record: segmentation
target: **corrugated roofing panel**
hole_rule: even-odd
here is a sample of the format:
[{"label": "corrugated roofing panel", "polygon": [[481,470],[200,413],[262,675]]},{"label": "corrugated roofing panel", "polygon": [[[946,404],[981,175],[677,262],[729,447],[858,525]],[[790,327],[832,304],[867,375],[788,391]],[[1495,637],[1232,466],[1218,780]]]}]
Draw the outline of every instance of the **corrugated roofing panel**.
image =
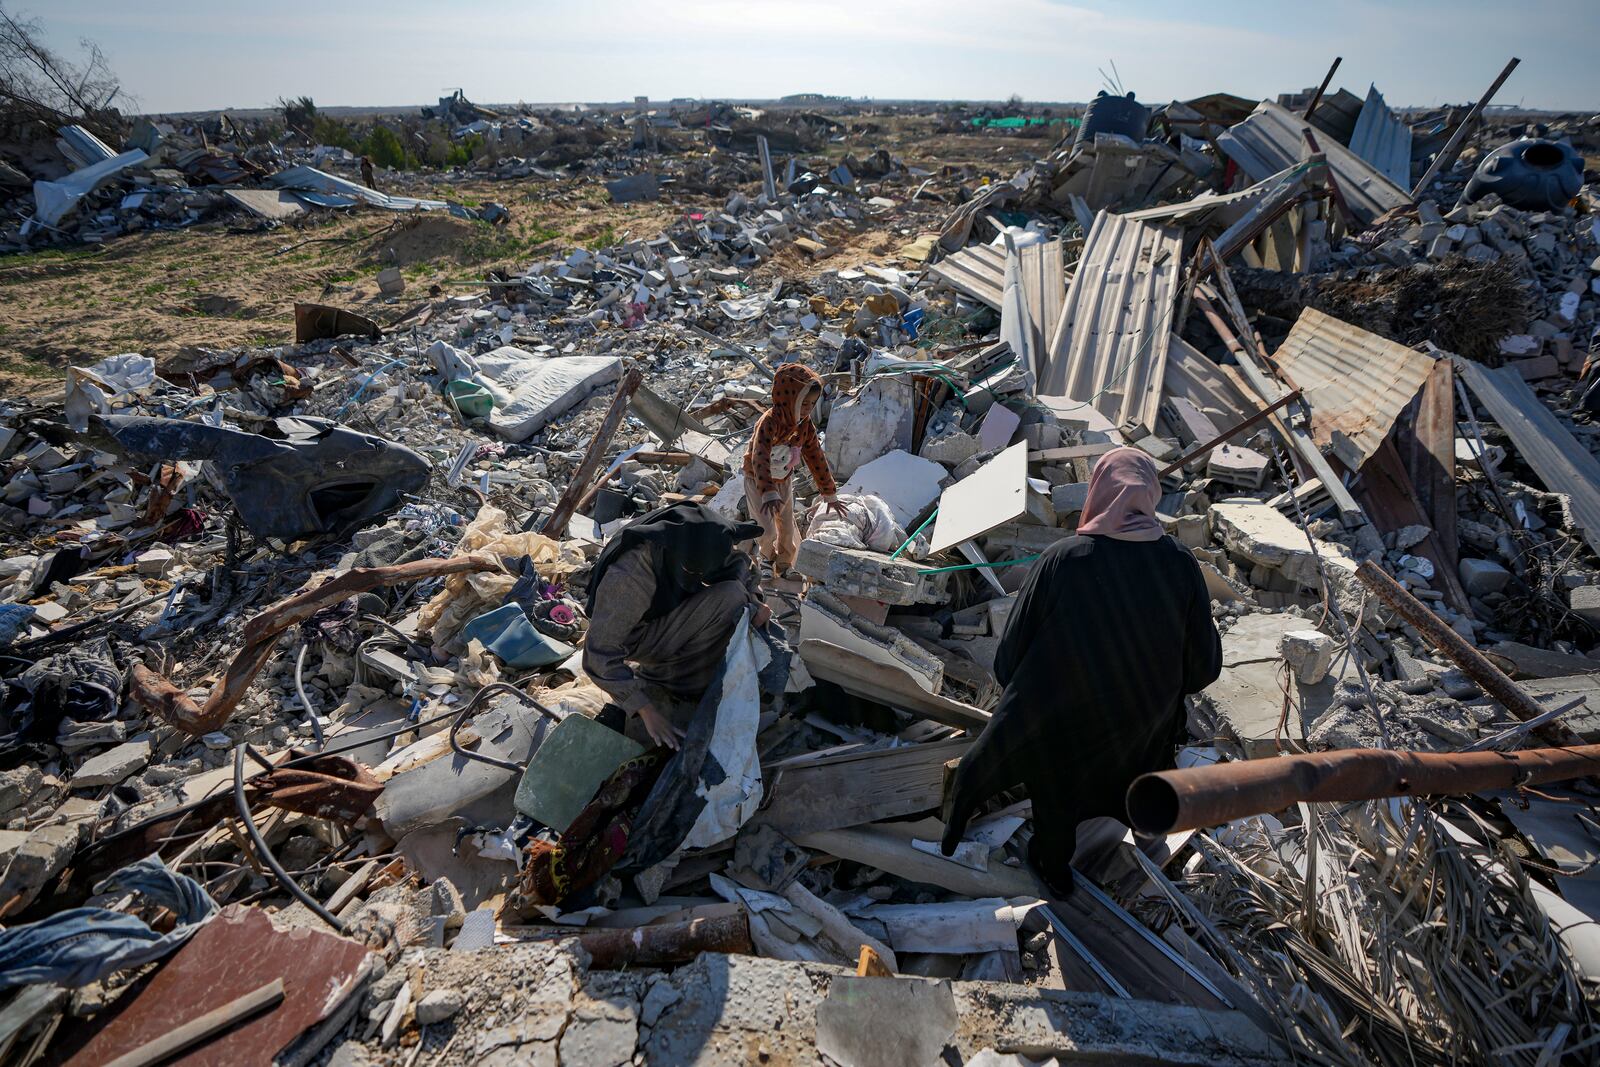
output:
[{"label": "corrugated roofing panel", "polygon": [[1570,497],[1572,510],[1590,547],[1600,553],[1600,463],[1555,417],[1516,370],[1508,367],[1493,370],[1459,356],[1454,363],[1473,393],[1512,440],[1523,460],[1536,472],[1549,490]]},{"label": "corrugated roofing panel", "polygon": [[1072,279],[1037,390],[1038,395],[1062,396],[1089,403],[1117,425],[1145,434],[1153,432],[1158,416],[1182,253],[1182,232],[1101,211],[1097,216]]},{"label": "corrugated roofing panel", "polygon": [[930,273],[954,288],[999,310],[1003,298],[1006,255],[1003,248],[989,245],[980,245],[962,249],[928,268]]},{"label": "corrugated roofing panel", "polygon": [[[1303,158],[1306,148],[1303,134],[1309,127],[1304,119],[1271,102],[1263,101],[1248,120],[1232,127],[1218,138],[1218,144],[1253,180],[1260,181],[1290,167]],[[1328,161],[1350,210],[1364,226],[1388,211],[1412,203],[1409,193],[1355,154],[1322,131],[1316,141]]]},{"label": "corrugated roofing panel", "polygon": [[1059,320],[1066,293],[1062,245],[1058,239],[1022,248],[1019,254],[1024,302],[1029,314],[1035,349],[1039,354],[1045,352],[1056,324]]},{"label": "corrugated roofing panel", "polygon": [[1350,150],[1370,164],[1397,186],[1410,188],[1411,128],[1394,114],[1374,85],[1370,87],[1349,143]]},{"label": "corrugated roofing panel", "polygon": [[1351,470],[1357,470],[1380,447],[1402,411],[1410,404],[1432,369],[1432,358],[1307,306],[1274,358],[1292,384],[1301,389],[1311,409],[1312,434],[1319,446],[1330,447]]}]

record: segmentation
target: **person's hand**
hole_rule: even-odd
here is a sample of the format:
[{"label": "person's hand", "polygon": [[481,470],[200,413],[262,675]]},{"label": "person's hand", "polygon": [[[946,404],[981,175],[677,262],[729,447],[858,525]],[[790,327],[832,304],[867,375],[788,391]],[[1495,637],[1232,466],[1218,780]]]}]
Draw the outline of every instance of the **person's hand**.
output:
[{"label": "person's hand", "polygon": [[769,518],[776,518],[781,508],[781,499],[772,499],[761,504],[760,509],[761,513]]},{"label": "person's hand", "polygon": [[835,497],[825,497],[823,498],[827,512],[841,519],[849,517],[846,506]]},{"label": "person's hand", "polygon": [[772,617],[772,612],[770,606],[763,602],[758,605],[753,620],[753,625],[757,628],[765,627]]},{"label": "person's hand", "polygon": [[680,748],[680,740],[684,736],[683,731],[672,725],[669,720],[654,708],[653,704],[647,703],[639,709],[637,713],[647,733],[655,743],[675,751]]}]

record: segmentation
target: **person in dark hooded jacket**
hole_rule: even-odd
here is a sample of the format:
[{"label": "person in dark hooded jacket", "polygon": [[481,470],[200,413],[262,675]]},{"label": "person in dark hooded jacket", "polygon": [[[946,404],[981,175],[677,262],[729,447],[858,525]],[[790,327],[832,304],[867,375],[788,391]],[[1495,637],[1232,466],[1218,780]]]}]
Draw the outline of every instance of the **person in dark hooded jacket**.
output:
[{"label": "person in dark hooded jacket", "polygon": [[696,503],[684,502],[652,511],[617,533],[599,554],[589,579],[587,608],[590,619],[583,657],[584,672],[635,721],[629,734],[644,733],[653,742],[677,749],[683,725],[673,721],[683,709],[691,712],[718,671],[733,630],[748,607],[755,607],[753,625],[763,626],[771,616],[760,594],[759,575],[740,544],[761,535],[757,524],[733,522]]},{"label": "person in dark hooded jacket", "polygon": [[1034,810],[1029,862],[1058,896],[1071,892],[1078,822],[1097,816],[1125,819],[1128,786],[1140,774],[1169,767],[1185,721],[1183,698],[1215,682],[1221,671],[1221,647],[1203,574],[1190,552],[1162,532],[1154,511],[1161,492],[1154,463],[1143,451],[1120,447],[1102,457],[1095,467],[1076,536],[1053,544],[1032,567],[1013,607],[995,659],[996,676],[1006,688],[989,724],[958,766],[946,803],[943,852],[952,855],[977,807],[998,792],[1025,783]]}]

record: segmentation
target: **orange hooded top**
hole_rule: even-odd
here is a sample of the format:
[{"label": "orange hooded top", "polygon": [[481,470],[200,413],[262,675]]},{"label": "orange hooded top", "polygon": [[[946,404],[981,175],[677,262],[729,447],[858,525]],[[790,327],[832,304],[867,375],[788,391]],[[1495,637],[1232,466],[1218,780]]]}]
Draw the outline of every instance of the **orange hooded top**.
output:
[{"label": "orange hooded top", "polygon": [[744,471],[755,480],[762,497],[761,503],[778,498],[778,486],[792,475],[798,458],[803,459],[820,494],[831,497],[838,489],[811,419],[801,417],[800,404],[803,395],[813,387],[820,396],[823,381],[813,370],[799,363],[789,363],[779,368],[774,377],[771,408],[757,421],[751,444],[744,459]]}]

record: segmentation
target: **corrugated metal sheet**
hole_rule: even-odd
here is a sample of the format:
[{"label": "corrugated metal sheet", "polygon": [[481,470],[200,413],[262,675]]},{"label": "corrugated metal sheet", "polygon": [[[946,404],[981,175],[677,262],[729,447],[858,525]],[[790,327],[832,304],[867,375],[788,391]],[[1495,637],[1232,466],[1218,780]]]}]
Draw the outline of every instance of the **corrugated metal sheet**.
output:
[{"label": "corrugated metal sheet", "polygon": [[1170,339],[1168,356],[1165,369],[1163,391],[1169,397],[1180,397],[1187,400],[1221,427],[1226,428],[1243,422],[1258,409],[1208,357],[1175,334]]},{"label": "corrugated metal sheet", "polygon": [[1373,85],[1369,90],[1349,142],[1350,150],[1373,166],[1398,187],[1410,188],[1411,130],[1387,105],[1383,97]]},{"label": "corrugated metal sheet", "polygon": [[1040,395],[1062,396],[1089,403],[1117,425],[1144,434],[1153,432],[1158,417],[1182,253],[1182,232],[1104,212],[1098,213],[1068,290],[1037,390]]},{"label": "corrugated metal sheet", "polygon": [[[1218,138],[1218,144],[1253,180],[1260,181],[1292,166],[1306,154],[1303,132],[1310,128],[1302,118],[1271,102],[1263,101],[1249,119],[1229,129]],[[1408,193],[1361,158],[1322,132],[1317,139],[1352,213],[1364,226],[1388,211],[1412,202]]]},{"label": "corrugated metal sheet", "polygon": [[1334,137],[1341,144],[1348,145],[1363,104],[1362,99],[1345,89],[1341,88],[1333,92],[1324,95],[1310,121],[1312,125]]},{"label": "corrugated metal sheet", "polygon": [[1274,358],[1292,384],[1301,389],[1311,410],[1311,430],[1317,445],[1330,448],[1350,470],[1357,470],[1380,447],[1402,411],[1410,404],[1433,368],[1431,358],[1307,306]]},{"label": "corrugated metal sheet", "polygon": [[1003,248],[989,245],[967,247],[949,256],[928,268],[929,273],[961,292],[985,303],[998,311],[1002,305],[1006,256]]},{"label": "corrugated metal sheet", "polygon": [[[1039,351],[1043,351],[1058,320],[1066,289],[1061,241],[1055,240],[1020,249],[1021,279],[1028,308],[1035,324]],[[969,247],[928,268],[929,272],[957,290],[1000,310],[1003,302],[1006,259],[1004,247],[985,245]]]},{"label": "corrugated metal sheet", "polygon": [[1508,367],[1493,370],[1459,356],[1454,364],[1474,394],[1511,439],[1523,460],[1536,472],[1549,490],[1569,496],[1572,510],[1590,547],[1600,553],[1600,462],[1555,417],[1516,370]]}]

